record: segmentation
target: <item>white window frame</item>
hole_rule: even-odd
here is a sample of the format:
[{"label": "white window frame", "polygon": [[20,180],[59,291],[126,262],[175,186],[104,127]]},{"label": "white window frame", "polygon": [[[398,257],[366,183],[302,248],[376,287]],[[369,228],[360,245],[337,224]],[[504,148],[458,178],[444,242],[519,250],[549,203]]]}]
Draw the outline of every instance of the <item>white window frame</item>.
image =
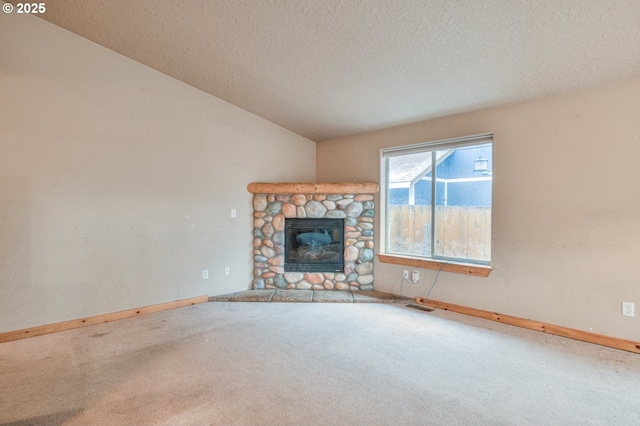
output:
[{"label": "white window frame", "polygon": [[[492,144],[492,154],[493,152],[493,133],[487,133],[463,137],[448,139],[403,146],[384,148],[380,150],[381,189],[380,194],[381,205],[380,214],[380,240],[381,254],[386,257],[392,256],[407,257],[406,255],[388,252],[388,242],[390,227],[388,221],[388,207],[387,199],[389,180],[389,173],[386,159],[391,157],[424,152],[434,152],[434,151],[475,145]],[[491,259],[484,261],[476,259],[458,258],[451,258],[431,253],[431,256],[410,255],[409,258],[422,259],[428,261],[444,262],[449,263],[474,264],[487,266],[491,266]],[[436,202],[431,202],[432,217],[435,217]],[[436,194],[435,187],[435,181],[432,181],[432,194]],[[432,247],[435,247],[435,236],[432,231]],[[493,190],[491,204],[493,205]],[[494,176],[487,178],[492,180]],[[490,220],[493,221],[493,213]],[[493,164],[493,158],[490,163]]]}]

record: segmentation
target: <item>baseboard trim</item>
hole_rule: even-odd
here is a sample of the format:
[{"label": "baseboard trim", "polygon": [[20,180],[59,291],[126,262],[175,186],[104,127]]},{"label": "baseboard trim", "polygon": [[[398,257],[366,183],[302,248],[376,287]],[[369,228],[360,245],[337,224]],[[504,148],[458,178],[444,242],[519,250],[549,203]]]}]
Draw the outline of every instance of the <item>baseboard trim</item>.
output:
[{"label": "baseboard trim", "polygon": [[23,339],[87,326],[148,314],[176,308],[208,302],[208,295],[196,297],[169,302],[121,311],[72,320],[68,321],[39,326],[18,330],[8,332],[0,333],[0,343]]},{"label": "baseboard trim", "polygon": [[467,315],[473,316],[510,325],[582,341],[636,353],[640,353],[640,342],[623,339],[579,330],[532,320],[492,312],[464,306],[447,303],[421,297],[416,297],[416,302],[420,304]]}]

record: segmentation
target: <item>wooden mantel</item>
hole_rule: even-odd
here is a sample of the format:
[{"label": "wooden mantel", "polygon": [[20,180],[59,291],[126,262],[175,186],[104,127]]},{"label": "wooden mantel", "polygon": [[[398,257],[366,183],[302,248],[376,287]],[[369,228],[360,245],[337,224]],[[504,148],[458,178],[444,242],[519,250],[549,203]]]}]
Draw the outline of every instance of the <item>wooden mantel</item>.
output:
[{"label": "wooden mantel", "polygon": [[337,183],[274,183],[254,182],[246,186],[249,192],[255,194],[335,194],[375,194],[379,192],[379,184],[371,182],[363,182],[359,183],[355,182]]}]

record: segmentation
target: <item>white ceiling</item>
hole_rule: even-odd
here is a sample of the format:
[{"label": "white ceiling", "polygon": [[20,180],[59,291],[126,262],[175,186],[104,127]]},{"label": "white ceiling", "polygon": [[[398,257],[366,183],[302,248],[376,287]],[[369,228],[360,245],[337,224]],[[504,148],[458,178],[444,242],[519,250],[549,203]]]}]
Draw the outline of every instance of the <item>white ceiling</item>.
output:
[{"label": "white ceiling", "polygon": [[42,18],[311,139],[317,141],[457,113],[640,76],[640,0],[214,0],[49,0]]}]

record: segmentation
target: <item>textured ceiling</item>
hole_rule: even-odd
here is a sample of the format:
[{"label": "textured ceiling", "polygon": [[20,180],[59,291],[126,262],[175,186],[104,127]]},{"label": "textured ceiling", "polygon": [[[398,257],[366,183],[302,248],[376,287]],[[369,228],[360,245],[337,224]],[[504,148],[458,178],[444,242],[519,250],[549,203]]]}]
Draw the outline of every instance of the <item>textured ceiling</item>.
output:
[{"label": "textured ceiling", "polygon": [[317,141],[460,112],[467,111],[640,76],[640,1],[636,0],[232,0],[49,0],[42,18],[311,139]]}]

